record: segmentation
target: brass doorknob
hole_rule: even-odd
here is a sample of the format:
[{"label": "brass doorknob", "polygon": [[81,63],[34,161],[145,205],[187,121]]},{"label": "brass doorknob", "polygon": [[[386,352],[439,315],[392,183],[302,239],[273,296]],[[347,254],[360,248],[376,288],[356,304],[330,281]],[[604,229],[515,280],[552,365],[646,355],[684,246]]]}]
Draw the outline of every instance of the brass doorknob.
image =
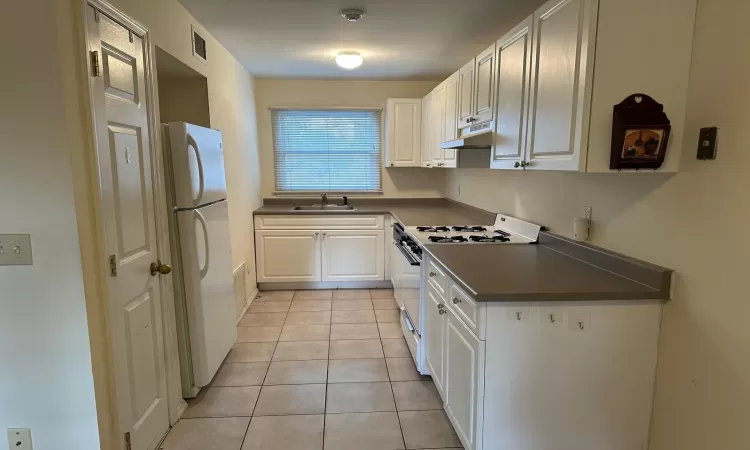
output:
[{"label": "brass doorknob", "polygon": [[171,266],[167,264],[162,264],[160,260],[150,265],[150,274],[155,277],[157,274],[166,275],[170,274],[172,270]]}]

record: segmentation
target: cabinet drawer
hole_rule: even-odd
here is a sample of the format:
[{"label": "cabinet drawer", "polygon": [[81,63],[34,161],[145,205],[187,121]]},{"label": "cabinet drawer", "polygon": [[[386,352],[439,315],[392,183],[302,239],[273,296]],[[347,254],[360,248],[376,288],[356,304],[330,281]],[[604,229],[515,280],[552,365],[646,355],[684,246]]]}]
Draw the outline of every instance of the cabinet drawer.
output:
[{"label": "cabinet drawer", "polygon": [[484,341],[484,321],[485,305],[474,301],[471,297],[462,290],[457,284],[450,280],[449,283],[450,287],[447,298],[447,303],[456,316],[475,334]]},{"label": "cabinet drawer", "polygon": [[309,230],[322,229],[330,230],[343,229],[361,229],[382,230],[384,226],[384,219],[382,215],[359,215],[354,215],[256,215],[254,221],[255,225],[255,229],[284,229],[288,230],[303,229]]},{"label": "cabinet drawer", "polygon": [[436,290],[444,297],[445,296],[446,280],[446,276],[444,272],[434,261],[430,260],[427,269],[427,274],[429,282],[431,282]]}]

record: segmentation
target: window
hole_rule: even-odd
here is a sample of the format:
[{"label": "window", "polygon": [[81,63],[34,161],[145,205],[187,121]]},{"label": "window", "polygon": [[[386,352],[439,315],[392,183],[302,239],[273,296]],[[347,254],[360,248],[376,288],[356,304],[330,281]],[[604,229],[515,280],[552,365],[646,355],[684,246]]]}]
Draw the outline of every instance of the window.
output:
[{"label": "window", "polygon": [[271,109],[275,168],[275,191],[280,192],[381,192],[381,110],[357,110],[331,109],[327,110]]}]

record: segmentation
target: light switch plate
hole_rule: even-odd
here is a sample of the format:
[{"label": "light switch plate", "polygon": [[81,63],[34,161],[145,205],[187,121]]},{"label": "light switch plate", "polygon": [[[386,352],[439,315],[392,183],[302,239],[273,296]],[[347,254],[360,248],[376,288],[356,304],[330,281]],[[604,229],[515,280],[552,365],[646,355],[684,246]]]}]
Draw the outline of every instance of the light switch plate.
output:
[{"label": "light switch plate", "polygon": [[31,431],[30,429],[8,429],[7,432],[9,449],[14,450],[32,450]]},{"label": "light switch plate", "polygon": [[31,241],[30,235],[26,234],[0,234],[0,266],[7,265],[33,265]]}]

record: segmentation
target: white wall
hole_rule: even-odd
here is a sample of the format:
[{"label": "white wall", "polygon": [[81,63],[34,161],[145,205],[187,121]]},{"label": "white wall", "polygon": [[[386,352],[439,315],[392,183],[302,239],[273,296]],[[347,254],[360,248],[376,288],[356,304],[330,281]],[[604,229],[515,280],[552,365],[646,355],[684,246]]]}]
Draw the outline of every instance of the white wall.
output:
[{"label": "white wall", "polygon": [[[387,98],[421,98],[433,89],[439,82],[409,81],[365,81],[256,79],[256,88],[257,112],[262,171],[262,193],[264,197],[272,197],[274,188],[274,171],[272,133],[269,108],[285,106],[306,107],[385,107]],[[383,196],[388,197],[441,197],[444,180],[444,170],[426,170],[410,168],[389,168],[383,171]]]},{"label": "white wall", "polygon": [[54,13],[49,0],[29,0],[13,7],[3,8],[5,24],[0,29],[0,41],[16,43],[5,47],[5,63],[0,73],[0,85],[4,85],[0,128],[0,233],[31,233],[34,265],[22,267],[0,267],[0,435],[0,448],[5,446],[5,429],[11,427],[31,428],[35,450],[81,449],[86,450],[99,449],[92,369],[71,168],[71,148],[66,140],[65,107]]},{"label": "white wall", "polygon": [[[256,286],[252,211],[260,206],[260,169],[255,111],[254,80],[235,58],[202,27],[177,0],[109,0],[112,4],[126,14],[139,21],[150,30],[153,43],[207,78],[211,127],[223,131],[226,173],[227,179],[233,264],[235,268],[247,260],[248,286]],[[207,40],[208,65],[191,56],[191,25],[195,25]]]},{"label": "white wall", "polygon": [[[750,141],[750,57],[750,29],[746,25],[750,4],[743,0],[699,0],[682,170],[674,176],[649,173],[599,175],[479,170],[451,170],[445,187],[450,197],[482,208],[507,213],[549,226],[553,232],[571,236],[573,218],[582,214],[583,205],[593,206],[593,244],[675,269],[677,275],[673,300],[665,306],[650,450],[747,449],[750,438],[750,330],[746,318],[750,316],[750,303],[747,291],[747,256],[750,252],[750,153],[747,148]],[[695,160],[699,127],[720,126],[719,159],[710,163]]]}]

